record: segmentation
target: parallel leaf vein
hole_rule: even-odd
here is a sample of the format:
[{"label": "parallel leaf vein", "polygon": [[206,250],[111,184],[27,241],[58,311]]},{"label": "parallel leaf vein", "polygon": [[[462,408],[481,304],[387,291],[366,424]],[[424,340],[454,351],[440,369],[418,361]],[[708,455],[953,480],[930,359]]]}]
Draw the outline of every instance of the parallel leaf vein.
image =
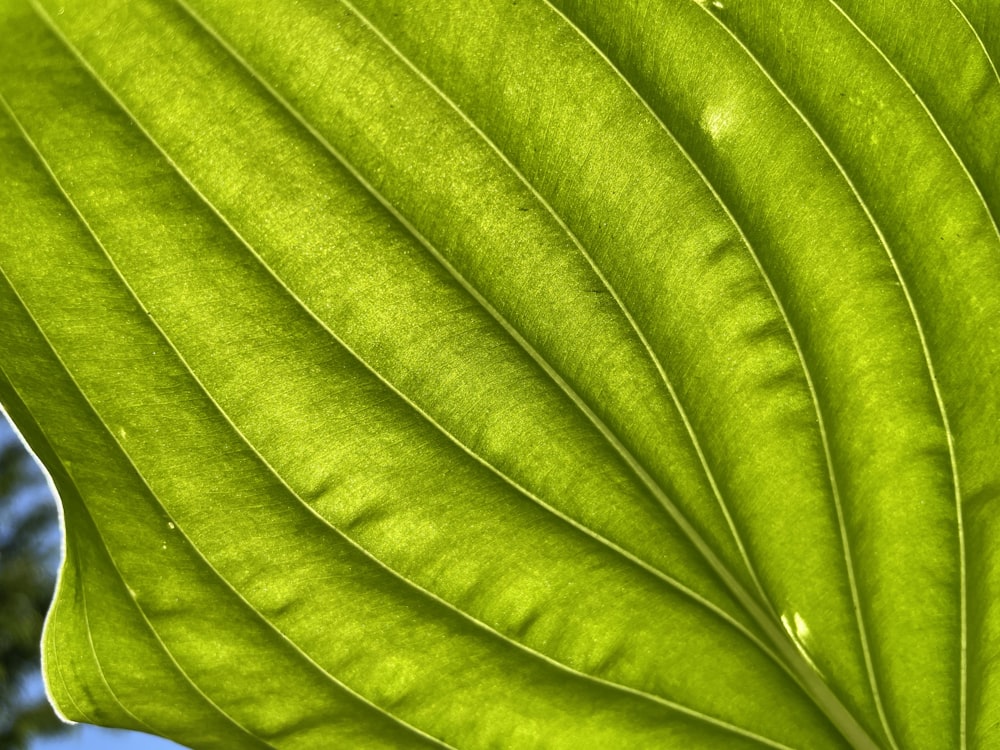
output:
[{"label": "parallel leaf vein", "polygon": [[[513,639],[415,583],[377,558],[316,512],[293,490],[236,425],[203,384],[155,319],[147,317],[160,336],[225,421],[271,475],[277,479],[288,493],[319,521],[380,567],[418,592],[505,642],[534,657],[575,676],[652,701],[731,733],[743,736],[770,747],[786,749],[784,745],[686,706],[643,691],[582,672],[566,665]],[[439,743],[443,742],[426,734],[374,704],[327,672],[270,622],[213,566],[162,504],[124,447],[73,378],[73,382],[141,480],[149,495],[172,521],[189,546],[212,572],[253,612],[314,666],[347,691],[411,729]],[[44,158],[25,132],[26,137],[62,194],[140,308],[146,309],[101,241],[62,186]],[[698,601],[741,632],[778,663],[777,657],[741,625],[709,603],[698,597]],[[627,555],[629,559],[662,578],[664,574]],[[72,378],[69,370],[59,357],[60,364]]]},{"label": "parallel leaf vein", "polygon": [[[433,246],[360,172],[355,166],[265,80],[254,69],[242,56],[181,0],[175,0],[215,41],[315,139],[416,239],[546,372],[602,432],[620,454],[624,453],[631,468],[638,473],[646,486],[658,486],[612,432],[550,365]],[[381,382],[457,446],[479,463],[490,470],[523,495],[579,530],[608,546],[723,617],[761,647],[761,642],[727,614],[672,577],[636,557],[608,539],[557,510],[520,484],[467,445],[394,385],[341,338],[308,306],[185,174],[139,123],[140,128],[191,188],[301,308],[336,341]],[[658,497],[673,507],[661,489]],[[766,654],[774,653],[765,647]],[[119,103],[125,112],[125,104]],[[688,522],[681,516],[684,525]]]},{"label": "parallel leaf vein", "polygon": [[740,237],[777,308],[795,351],[806,382],[816,419],[843,551],[854,615],[868,675],[878,709],[881,715],[880,699],[858,592],[855,569],[829,437],[813,376],[807,362],[801,343],[779,294],[746,232],[719,191],[691,153],[683,145],[672,130],[653,108],[648,101],[595,41],[591,38],[571,19],[549,0],[544,1],[586,41],[623,82],[646,110],[655,120],[695,171]]},{"label": "parallel leaf vein", "polygon": [[837,169],[879,240],[898,280],[915,326],[945,436],[953,485],[959,554],[960,602],[960,717],[959,737],[960,747],[964,749],[966,744],[967,659],[967,584],[965,540],[961,490],[953,434],[923,326],[911,293],[893,252],[880,226],[850,176],[829,145],[812,123],[779,84],[763,64],[735,32],[707,8],[692,0],[734,40],[809,130]]},{"label": "parallel leaf vein", "polygon": [[889,66],[907,88],[923,109],[967,178],[988,216],[995,235],[1000,242],[1000,229],[993,209],[987,200],[978,181],[971,173],[967,163],[958,152],[954,144],[944,130],[924,99],[916,90],[910,81],[893,62],[879,45],[871,38],[841,6],[836,0],[828,0],[833,6],[851,25],[864,40],[872,47]]},{"label": "parallel leaf vein", "polygon": [[[226,721],[251,738],[257,740],[242,725],[205,694],[178,662],[170,649],[164,642],[147,616],[144,610],[134,598],[130,600],[158,643],[161,649],[177,670],[180,675],[203,700]],[[29,316],[61,367],[73,383],[82,397],[106,430],[111,431],[96,412],[70,370],[68,369],[18,292],[2,267],[0,265],[0,277],[10,289],[20,305]],[[93,523],[101,541],[101,545],[122,584],[127,587],[126,580],[107,546],[96,522],[85,503],[80,503]],[[118,700],[113,690],[107,682],[95,651],[94,655],[100,676],[114,699]],[[89,623],[87,627],[88,638],[91,638]],[[123,710],[132,715],[122,704]],[[144,723],[133,715],[137,722]],[[13,383],[7,378],[13,387]]]},{"label": "parallel leaf vein", "polygon": [[[590,263],[615,299],[639,337],[656,367],[680,416],[701,465],[703,473],[708,481],[746,568],[763,603],[773,609],[773,605],[766,594],[728,505],[722,494],[693,425],[671,381],[667,375],[661,361],[625,304],[604,278],[594,261],[560,217],[556,217]],[[597,45],[567,16],[548,0],[544,0],[545,4],[565,23],[588,44],[639,100],[640,104],[652,115],[675,144],[679,146],[676,140],[630,83]],[[442,91],[440,95],[450,102]],[[555,217],[553,209],[549,209]]]},{"label": "parallel leaf vein", "polygon": [[[42,671],[47,693],[51,704],[61,718],[66,719],[61,710],[57,707],[54,693],[49,686],[49,674],[48,665],[52,662],[63,688],[62,696],[66,697],[78,716],[91,725],[95,723],[88,713],[82,709],[76,701],[67,683],[59,654],[59,648],[52,646],[47,646],[43,636],[42,665]],[[55,598],[46,617],[47,622],[52,619],[55,607]],[[63,555],[64,561],[69,559],[68,543],[64,542],[66,546]],[[4,381],[13,390],[13,383],[3,374]],[[54,498],[58,496],[53,486],[49,488]],[[62,538],[66,540],[66,529],[62,528]],[[78,569],[76,576],[80,579],[80,573]],[[60,589],[57,584],[56,591]]]},{"label": "parallel leaf vein", "polygon": [[[277,634],[313,667],[319,670],[339,687],[361,702],[422,737],[444,744],[369,700],[340,681],[317,664],[290,639],[280,631],[215,568],[170,514],[111,428],[100,414],[31,311],[19,294],[4,270],[0,265],[0,275],[11,289],[21,306],[32,320],[40,334],[90,410],[100,423],[134,471],[151,499],[164,511],[187,544],[208,569],[256,616]],[[140,307],[141,303],[122,276],[99,238],[66,191],[35,143],[24,129],[7,103],[0,94],[0,102],[18,125],[25,140],[29,144],[60,194],[67,203],[80,223],[85,229]],[[163,642],[137,601],[131,599],[168,656],[192,687],[235,725],[251,736],[247,730],[230,717],[208,697],[186,673]],[[104,542],[99,527],[85,503],[81,503],[101,536],[104,550],[111,557],[110,549]],[[112,558],[111,563],[127,588],[124,577]],[[165,338],[165,343],[172,346]]]},{"label": "parallel leaf vein", "polygon": [[[153,727],[143,720],[125,705],[110,683],[103,666],[94,641],[87,600],[86,586],[81,578],[79,590],[81,605],[88,644],[96,666],[99,677],[114,701],[122,710],[126,714],[146,731],[152,734],[160,734]],[[163,651],[169,655],[169,652],[161,641],[160,646]],[[102,548],[106,546],[102,536]],[[97,532],[100,537],[99,528]]]}]

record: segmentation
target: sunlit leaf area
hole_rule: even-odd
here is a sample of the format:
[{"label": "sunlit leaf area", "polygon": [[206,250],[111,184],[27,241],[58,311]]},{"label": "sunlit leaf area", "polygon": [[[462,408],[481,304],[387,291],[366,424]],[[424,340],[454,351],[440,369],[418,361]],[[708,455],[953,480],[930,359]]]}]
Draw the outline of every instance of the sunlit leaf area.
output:
[{"label": "sunlit leaf area", "polygon": [[65,558],[43,637],[43,677],[56,710],[73,721],[139,730],[199,749],[418,748],[987,750],[1000,747],[1000,15],[996,0],[622,0],[262,0],[0,0],[0,401],[58,488],[65,525]]}]

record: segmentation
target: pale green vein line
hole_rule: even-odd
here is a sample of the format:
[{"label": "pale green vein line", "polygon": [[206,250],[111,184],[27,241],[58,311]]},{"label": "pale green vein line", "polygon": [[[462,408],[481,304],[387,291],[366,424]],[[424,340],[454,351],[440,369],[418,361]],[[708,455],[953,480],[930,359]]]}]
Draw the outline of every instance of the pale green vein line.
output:
[{"label": "pale green vein line", "polygon": [[904,74],[892,61],[883,50],[854,20],[839,4],[836,0],[828,0],[833,6],[851,25],[857,32],[883,59],[907,88],[923,109],[961,168],[983,206],[993,228],[995,236],[1000,242],[1000,229],[995,216],[978,182],[971,173],[966,162],[958,152],[951,140],[945,132],[925,101]]},{"label": "pale green vein line", "polygon": [[691,0],[734,40],[811,132],[837,169],[877,236],[899,282],[914,322],[945,435],[953,483],[959,553],[960,601],[960,663],[959,667],[960,697],[959,742],[962,749],[966,748],[967,662],[967,569],[961,490],[953,434],[923,326],[910,291],[884,233],[851,178],[826,141],[812,123],[773,77],[763,64],[737,35],[720,18],[695,0]]},{"label": "pale green vein line", "polygon": [[[762,628],[776,630],[772,621],[717,558],[698,533],[617,437],[553,368],[509,323],[433,246],[408,219],[404,216],[361,174],[359,170],[274,89],[230,46],[194,13],[188,10],[191,16],[268,92],[376,198],[382,206],[410,232],[417,240],[534,360],[601,432],[603,437],[623,456],[633,471],[654,494],[676,523]],[[359,361],[384,383],[470,455],[520,491],[557,515],[594,538],[602,541],[617,550],[617,545],[551,508],[469,449],[355,354]],[[189,185],[229,228],[233,233],[302,307],[340,343],[353,353],[326,324],[312,312],[267,264],[252,247],[198,189],[185,177]],[[656,569],[642,563],[645,570],[656,570],[659,577],[704,604],[704,599]],[[722,616],[746,635],[770,657],[775,658],[774,653],[734,621],[713,606],[713,611]],[[163,155],[183,177],[182,171],[161,148]],[[779,649],[788,647],[785,638],[775,641]],[[777,664],[787,671],[789,666],[781,659],[775,659]]]},{"label": "pale green vein line", "polygon": [[[56,673],[63,687],[63,694],[78,714],[88,723],[94,724],[88,713],[79,706],[68,686],[58,654],[58,650],[52,643],[52,634],[49,630],[50,624],[55,618],[66,573],[69,543],[69,538],[65,516],[65,508],[52,476],[48,469],[44,467],[35,450],[28,442],[21,430],[10,416],[2,403],[0,403],[0,418],[4,418],[15,432],[22,445],[28,449],[33,459],[43,472],[49,493],[57,510],[60,545],[59,567],[55,584],[52,602],[46,615],[43,629],[41,657],[40,662],[43,682],[47,699],[59,718],[68,723],[73,723],[56,704],[55,695],[50,684],[49,665],[54,664]],[[13,392],[14,386],[4,372],[0,368],[0,386],[5,385]],[[74,565],[76,569],[75,575],[80,581],[81,573],[78,565]],[[55,455],[48,440],[42,437],[48,449]],[[27,411],[27,405],[22,406]]]},{"label": "pale green vein line", "polygon": [[[668,574],[643,560],[589,528],[554,508],[526,489],[466,445],[391,383],[350,347],[319,317],[306,305],[217,208],[194,184],[123,103],[110,89],[68,41],[63,38],[63,42],[95,80],[131,119],[135,125],[197,197],[250,253],[259,264],[288,294],[291,299],[378,380],[464,452],[527,498],[579,531],[621,555],[631,562],[706,608],[747,637],[780,666],[785,667],[784,663],[764,644],[735,619],[719,607]],[[351,172],[352,166],[345,160],[344,165]],[[339,158],[337,153],[330,146],[332,155]],[[379,195],[372,187],[374,197]],[[353,172],[362,181],[361,177]]]},{"label": "pale green vein line", "polygon": [[953,0],[948,0],[951,5],[961,17],[972,33],[983,52],[985,57],[1000,84],[1000,71],[998,71],[996,63],[988,50],[980,33],[959,5]]},{"label": "pale green vein line", "polygon": [[[294,490],[242,432],[197,376],[177,347],[152,316],[146,316],[158,334],[227,424],[271,475],[275,477],[288,493],[317,520],[382,569],[416,591],[505,643],[566,673],[656,703],[725,731],[743,736],[779,750],[792,750],[786,746],[747,730],[686,706],[650,693],[576,670],[513,639],[426,589],[388,566],[319,514]],[[215,569],[171,515],[171,520],[191,548],[212,572],[257,615],[313,665],[341,687],[405,726],[420,733],[424,733],[368,700],[345,685],[315,662],[290,639],[274,626]],[[67,192],[34,142],[22,127],[22,135],[31,146],[63,198],[72,209],[132,298],[141,309],[146,309],[101,240]],[[169,517],[169,512],[163,505],[129,454],[86,395],[60,357],[60,363],[92,410],[142,481],[150,496]],[[742,632],[779,664],[778,658],[740,625],[707,603],[701,602]],[[443,740],[424,735],[442,745]],[[639,562],[650,572],[658,572]]]},{"label": "pale green vein line", "polygon": [[437,84],[414,63],[377,27],[348,0],[341,0],[341,4],[350,10],[393,54],[462,119],[499,158],[545,209],[574,245],[619,307],[656,369],[682,421],[689,439],[698,457],[703,472],[710,486],[746,568],[747,572],[764,602],[768,600],[736,526],[690,420],[662,364],[630,310],[583,244],[554,208],[513,162],[482,129]]},{"label": "pale green vein line", "polygon": [[[806,361],[805,354],[786,309],[756,250],[728,205],[706,174],[694,158],[645,98],[608,56],[578,25],[549,0],[543,0],[586,41],[628,88],[669,137],[700,178],[737,232],[765,283],[782,319],[798,358],[805,378],[816,417],[823,452],[845,560],[845,566],[862,650],[875,700],[880,701],[856,580],[855,566],[849,540],[840,492],[826,425],[812,373]],[[793,656],[797,659],[801,658],[796,649]]]},{"label": "pale green vein line", "polygon": [[[391,383],[340,338],[327,323],[314,313],[228,220],[191,181],[152,136],[137,122],[137,126],[193,191],[202,200],[296,303],[342,347],[383,384],[469,456],[502,479],[521,494],[591,538],[605,545],[707,608],[745,635],[781,666],[786,667],[761,641],[723,610],[672,577],[620,547],[603,536],[554,508],[471,449]],[[270,94],[325,148],[431,253],[463,283],[461,276],[439,257],[423,237],[360,173],[351,163],[270,86],[258,76],[246,61],[192,11],[185,8],[193,20],[201,24],[207,33],[253,76],[256,82]],[[119,101],[119,106],[128,113],[126,106]]]},{"label": "pale green vein line", "polygon": [[[0,265],[0,273],[40,333],[89,408],[108,433],[139,478],[153,500],[173,522],[177,531],[182,535],[189,546],[210,571],[255,615],[311,665],[328,677],[332,682],[360,702],[373,708],[378,712],[407,729],[422,737],[445,747],[449,747],[446,743],[433,737],[379,706],[345,684],[318,664],[295,643],[279,630],[224,577],[209,561],[162,504],[131,456],[121,444],[118,438],[93,404],[49,339],[28,306],[20,296]],[[21,130],[23,136],[30,145],[59,192],[110,264],[135,299],[134,293],[124,280],[101,241],[65,190],[34,142],[23,128],[4,98],[0,94],[0,102]],[[183,674],[187,677],[164,644],[163,649]],[[208,700],[194,682],[188,679],[192,686]],[[243,727],[231,719],[235,725],[246,731]],[[221,709],[216,706],[220,713],[228,717]],[[137,304],[144,310],[140,302],[136,299]],[[153,629],[152,624],[147,620],[148,625]]]},{"label": "pale green vein line", "polygon": [[[43,634],[43,645],[41,657],[42,675],[49,703],[62,720],[69,721],[61,709],[57,706],[54,694],[49,685],[49,665],[53,663],[63,688],[62,695],[66,697],[79,716],[88,723],[95,724],[87,711],[83,710],[77,702],[68,686],[57,649],[54,645],[46,645],[47,636]],[[52,603],[46,616],[45,634],[52,635],[47,633],[49,624],[53,620],[58,605],[64,571],[68,559],[67,540],[67,532],[64,520],[64,509],[59,495],[46,469],[46,476],[50,483],[50,492],[60,511],[60,538],[64,546],[60,561],[59,578],[56,585]],[[0,368],[0,376],[10,389],[15,388]],[[81,575],[78,567],[76,574],[78,581]],[[15,423],[7,416],[8,423],[12,425]],[[0,412],[6,414],[0,404]]]},{"label": "pale green vein line", "polygon": [[[764,589],[728,506],[723,497],[714,474],[710,468],[703,449],[688,415],[681,402],[661,362],[626,305],[600,271],[596,263],[584,249],[577,237],[535,189],[529,185],[537,197],[556,219],[580,250],[614,298],[632,326],[656,367],[680,416],[691,443],[701,464],[703,472],[710,486],[746,568],[764,604],[773,611],[774,607]],[[577,33],[610,67],[636,95],[649,112],[659,121],[645,101],[597,46],[564,14],[548,0],[544,0],[545,4]],[[423,78],[495,149],[517,175],[527,184],[527,180],[482,131],[434,84],[412,64],[412,69]],[[672,133],[660,122],[664,130],[673,138]]]},{"label": "pale green vein line", "polygon": [[48,665],[53,662],[63,688],[62,695],[66,697],[79,716],[87,723],[93,724],[95,723],[88,713],[81,708],[74,698],[66,680],[61,661],[57,653],[47,654],[48,649],[44,649],[41,662],[43,675],[46,685],[46,691],[50,704],[61,719],[69,721],[62,711],[56,704],[53,693],[48,689]]},{"label": "pale green vein line", "polygon": [[[382,568],[404,581],[418,591],[433,599],[469,621],[497,636],[505,642],[571,675],[654,702],[726,732],[744,737],[776,750],[795,750],[793,748],[688,707],[643,691],[583,673],[513,640],[433,594],[423,589],[394,571],[372,556],[308,506],[286,483],[282,478],[250,443],[192,373],[189,367],[172,343],[167,339],[158,325],[154,324],[166,344],[171,348],[174,354],[190,374],[234,431],[251,450],[259,460],[299,502],[311,512],[314,517]],[[62,368],[72,381],[83,399],[131,466],[148,494],[161,509],[188,546],[217,578],[256,615],[287,643],[293,647],[300,655],[339,686],[383,714],[417,733],[422,737],[451,750],[456,750],[442,740],[429,735],[378,706],[346,686],[318,664],[275,626],[233,587],[224,576],[215,569],[178,522],[163,505],[135,463],[77,381],[72,372],[58,354],[37,321],[16,291],[3,269],[0,266],[0,275],[11,289],[40,332]],[[143,614],[144,618],[165,652],[171,659],[182,674],[186,675],[157,634],[151,623]],[[233,720],[213,703],[215,707],[235,725],[243,728]],[[211,702],[188,677],[188,682],[202,695]],[[145,724],[122,705],[122,708],[140,723]],[[110,552],[102,537],[102,546],[110,558]],[[124,584],[124,579],[113,560],[117,573]],[[133,604],[141,611],[140,605],[133,599]],[[100,241],[94,235],[95,243],[100,245]],[[121,279],[120,272],[115,269]],[[127,283],[122,279],[127,288]]]},{"label": "pale green vein line", "polygon": [[55,664],[55,668],[63,687],[63,694],[68,700],[77,713],[86,723],[95,724],[95,723],[88,713],[80,708],[68,686],[63,670],[61,661],[57,655],[45,656],[43,651],[42,665],[43,677],[46,683],[46,691],[48,699],[54,710],[60,718],[66,721],[70,721],[56,704],[53,693],[48,688],[48,671],[47,666],[50,662]]},{"label": "pale green vein line", "polygon": [[[79,591],[87,641],[101,680],[114,701],[122,710],[126,714],[146,731],[152,734],[160,734],[157,730],[139,717],[124,704],[112,686],[107,676],[96,647],[90,622],[86,590],[86,585],[81,577],[79,581]],[[102,537],[102,546],[106,546]]]},{"label": "pale green vein line", "polygon": [[[250,732],[219,706],[199,688],[195,682],[179,664],[173,654],[160,637],[143,609],[136,600],[132,599],[134,606],[159,644],[161,649],[171,662],[185,681],[198,693],[201,698],[225,720],[248,736],[256,740]],[[2,267],[0,265],[0,277],[9,288],[20,305],[24,309],[62,368],[80,393],[87,405],[106,429],[111,432],[90,403],[84,392],[76,381],[72,373],[67,367],[32,314]],[[111,564],[122,583],[127,587],[124,576],[112,556],[97,525],[86,506],[81,503],[88,516],[94,524],[105,551],[108,555]],[[259,743],[276,750],[278,749],[266,743]],[[7,380],[13,389],[13,383],[8,376]],[[68,477],[70,473],[62,466]],[[26,409],[28,404],[22,399]],[[101,671],[99,661],[97,668]],[[0,100],[6,106],[7,102]]]},{"label": "pale green vein line", "polygon": [[[535,362],[599,431],[603,437],[619,454],[706,559],[716,559],[714,553],[650,475],[615,434],[552,366],[433,245],[415,226],[364,177],[358,169],[272,87],[258,75],[239,53],[190,10],[185,10],[249,73],[260,86],[270,94],[327,150],[341,163],[344,167],[424,248]],[[729,586],[742,590],[741,586],[719,561],[716,573],[732,581]],[[206,202],[245,244],[248,244],[213,206],[203,197]],[[275,273],[275,277],[294,296],[292,292]],[[441,428],[451,439],[457,440]],[[508,479],[514,487],[519,485]]]}]

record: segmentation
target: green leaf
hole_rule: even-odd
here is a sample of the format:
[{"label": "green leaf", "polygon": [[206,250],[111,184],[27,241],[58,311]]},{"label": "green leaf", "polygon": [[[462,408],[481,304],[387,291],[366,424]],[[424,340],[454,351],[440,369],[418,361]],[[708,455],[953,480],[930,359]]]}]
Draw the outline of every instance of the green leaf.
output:
[{"label": "green leaf", "polygon": [[450,747],[455,748],[991,748],[1000,742],[1000,183],[1000,18],[993,0],[932,0],[922,3],[598,0],[362,0],[243,3],[238,0],[0,0],[0,400],[51,475],[64,507],[66,558],[44,638],[46,685],[67,718],[161,734],[196,748]]}]

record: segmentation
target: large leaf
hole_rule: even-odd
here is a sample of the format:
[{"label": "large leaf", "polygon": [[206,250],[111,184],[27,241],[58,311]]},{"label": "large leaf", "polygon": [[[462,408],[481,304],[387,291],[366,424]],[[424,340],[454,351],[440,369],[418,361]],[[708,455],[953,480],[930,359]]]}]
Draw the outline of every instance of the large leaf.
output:
[{"label": "large leaf", "polygon": [[1000,124],[1000,13],[994,0],[812,0],[292,1],[2,0],[0,24],[0,398],[60,490],[67,551],[44,642],[48,690],[67,718],[164,734],[193,747],[993,748],[1000,742]]}]

